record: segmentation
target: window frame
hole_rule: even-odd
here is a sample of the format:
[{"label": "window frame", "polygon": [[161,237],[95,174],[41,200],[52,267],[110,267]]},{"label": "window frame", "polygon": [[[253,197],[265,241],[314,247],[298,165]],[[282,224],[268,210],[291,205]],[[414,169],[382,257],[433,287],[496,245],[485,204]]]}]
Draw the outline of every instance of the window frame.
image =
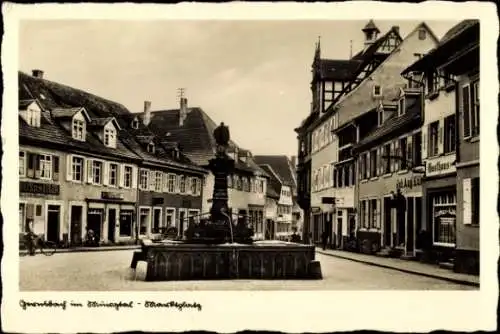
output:
[{"label": "window frame", "polygon": [[[124,165],[123,168],[123,188],[132,188],[133,182],[133,168],[135,167],[128,165]],[[130,177],[129,182],[130,180],[130,185],[127,185],[127,168],[130,172]],[[117,179],[118,181],[118,177],[119,177],[118,175]]]},{"label": "window frame", "polygon": [[[149,177],[150,171],[147,169],[143,169],[142,167],[139,171],[139,189],[142,190],[146,191],[149,190]],[[143,181],[145,181],[145,184],[143,184]],[[145,179],[144,177],[145,174]]]},{"label": "window frame", "polygon": [[[40,176],[39,178],[43,180],[52,180],[53,159],[51,154],[38,153],[39,161],[39,166]],[[46,167],[48,162],[48,176],[43,174],[47,171],[45,168]]]},{"label": "window frame", "polygon": [[113,148],[117,147],[116,146],[116,130],[114,129],[106,129],[105,127],[104,132],[104,142],[105,146]]},{"label": "window frame", "polygon": [[[104,171],[104,161],[102,160],[95,159],[91,159],[92,163],[92,180],[91,184],[96,185],[103,185]],[[96,171],[99,170],[99,179],[96,183]],[[101,168],[96,168],[98,166]]]},{"label": "window frame", "polygon": [[[27,171],[27,151],[21,150],[19,152],[19,177],[26,177]],[[21,174],[21,159],[22,161],[22,164],[23,170]],[[22,155],[22,160],[21,158],[21,153]]]},{"label": "window frame", "polygon": [[[427,154],[428,157],[435,157],[439,155],[439,121],[435,121],[431,123],[430,123],[428,127],[428,135],[429,139]],[[436,126],[434,132],[434,126]]]},{"label": "window frame", "polygon": [[[84,182],[84,168],[86,168],[86,160],[83,156],[73,155],[71,158],[71,176],[72,174],[71,180],[72,182],[76,182],[80,183]],[[75,179],[76,170],[75,169],[76,165],[75,164],[75,159],[79,159],[81,161],[80,168],[80,180]]]},{"label": "window frame", "polygon": [[72,138],[77,140],[84,141],[85,141],[86,130],[85,127],[85,121],[78,119],[73,118],[72,121]]},{"label": "window frame", "polygon": [[[117,187],[118,185],[118,176],[119,164],[112,162],[110,162],[108,166],[108,186],[113,187]],[[116,167],[115,172],[115,184],[111,183],[112,177],[112,172],[113,166]]]}]

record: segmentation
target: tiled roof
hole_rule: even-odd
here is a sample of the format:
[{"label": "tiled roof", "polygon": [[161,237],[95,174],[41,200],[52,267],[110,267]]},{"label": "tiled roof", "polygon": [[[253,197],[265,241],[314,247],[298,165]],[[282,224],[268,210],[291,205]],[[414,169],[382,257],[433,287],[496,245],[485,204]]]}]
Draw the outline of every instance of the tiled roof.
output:
[{"label": "tiled roof", "polygon": [[442,45],[451,40],[459,35],[464,31],[474,26],[479,24],[479,20],[474,20],[468,19],[470,20],[464,20],[457,24],[447,31],[443,37],[439,42],[438,47]]},{"label": "tiled roof", "polygon": [[53,118],[71,118],[77,113],[83,109],[80,107],[76,107],[74,108],[54,108],[51,110],[51,114]]},{"label": "tiled roof", "polygon": [[269,179],[267,183],[266,196],[273,198],[279,199],[280,198],[281,188],[281,181],[278,179],[273,171],[271,166],[267,165],[261,165],[261,168],[269,175],[270,175]]},{"label": "tiled roof", "polygon": [[320,75],[321,79],[339,80],[344,81],[351,80],[362,62],[359,60],[340,60],[324,59],[320,59]]},{"label": "tiled roof", "polygon": [[253,157],[259,165],[269,165],[273,170],[279,177],[285,185],[295,188],[296,186],[295,179],[293,175],[294,172],[289,159],[286,155],[257,155]]},{"label": "tiled roof", "polygon": [[[166,137],[170,141],[178,142],[182,151],[190,160],[199,165],[205,166],[208,165],[210,159],[215,158],[216,144],[213,132],[218,125],[199,107],[189,108],[185,119],[182,126],[179,125],[180,113],[179,109],[151,111],[151,120],[149,127],[161,141]],[[236,161],[236,168],[251,172],[259,172],[265,174],[254,161],[251,157],[247,163],[240,161]],[[229,144],[230,147],[238,147],[236,143],[231,140]],[[143,119],[143,113],[139,113],[139,118]]]},{"label": "tiled roof", "polygon": [[35,99],[27,99],[25,100],[20,100],[19,103],[19,109],[22,110],[26,109],[27,107],[35,101]]},{"label": "tiled roof", "polygon": [[91,126],[98,127],[102,127],[106,125],[109,122],[115,118],[112,117],[107,117],[103,118],[93,118],[90,123]]},{"label": "tiled roof", "polygon": [[401,116],[397,117],[397,111],[394,111],[387,121],[358,143],[353,147],[354,151],[358,152],[362,150],[366,147],[375,142],[399,130],[401,131],[405,130],[409,126],[418,124],[421,120],[420,99],[414,99],[413,103],[409,104],[406,109],[407,110],[405,114]]}]

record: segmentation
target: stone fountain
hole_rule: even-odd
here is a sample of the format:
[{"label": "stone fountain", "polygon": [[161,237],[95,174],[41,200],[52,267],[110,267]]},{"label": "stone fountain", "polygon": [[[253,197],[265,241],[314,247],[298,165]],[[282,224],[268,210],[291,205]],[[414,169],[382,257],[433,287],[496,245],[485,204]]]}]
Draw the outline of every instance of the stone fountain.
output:
[{"label": "stone fountain", "polygon": [[215,179],[212,200],[212,206],[208,220],[203,219],[197,224],[190,223],[183,240],[164,240],[157,242],[143,239],[141,251],[134,254],[131,266],[134,270],[138,261],[147,261],[146,281],[182,280],[235,279],[294,279],[321,278],[321,271],[319,262],[315,260],[315,246],[281,241],[252,241],[253,231],[244,221],[240,220],[235,224],[229,212],[227,179],[234,169],[235,161],[227,155],[227,151],[230,137],[228,127],[222,123],[214,131],[214,135],[217,145],[217,150],[215,158],[211,160],[209,165]]}]

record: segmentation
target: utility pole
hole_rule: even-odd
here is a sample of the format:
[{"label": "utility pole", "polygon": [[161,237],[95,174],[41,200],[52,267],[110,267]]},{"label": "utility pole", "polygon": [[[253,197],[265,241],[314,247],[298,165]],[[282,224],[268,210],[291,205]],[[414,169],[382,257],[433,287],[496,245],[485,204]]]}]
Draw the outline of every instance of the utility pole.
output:
[{"label": "utility pole", "polygon": [[177,98],[178,96],[179,100],[182,100],[183,99],[185,95],[185,90],[187,89],[183,88],[178,88],[177,91]]}]

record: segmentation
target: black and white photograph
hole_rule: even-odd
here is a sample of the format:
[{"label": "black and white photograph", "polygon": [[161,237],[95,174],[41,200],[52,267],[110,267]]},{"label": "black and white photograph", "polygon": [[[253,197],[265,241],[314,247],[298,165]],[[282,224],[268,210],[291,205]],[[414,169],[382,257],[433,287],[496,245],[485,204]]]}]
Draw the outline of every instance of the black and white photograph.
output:
[{"label": "black and white photograph", "polygon": [[[397,329],[396,319],[383,325],[384,304],[390,305],[386,317],[401,311],[402,321],[441,310],[444,319],[485,316],[462,327],[426,324],[427,329],[485,329],[494,324],[495,306],[483,294],[499,295],[494,276],[498,241],[496,148],[494,133],[498,110],[493,99],[498,92],[495,45],[499,30],[497,18],[480,5],[474,13],[458,3],[456,15],[410,15],[391,3],[395,15],[375,11],[356,16],[355,4],[326,11],[303,4],[318,16],[271,15],[273,11],[242,4],[241,8],[212,4],[213,14],[195,14],[197,4],[165,6],[127,5],[119,16],[121,5],[79,5],[47,7],[4,5],[3,10],[16,32],[3,39],[2,58],[5,85],[2,124],[3,157],[2,212],[4,219],[3,281],[11,285],[12,314],[40,319],[50,312],[51,319],[67,315],[91,320],[92,312],[108,312],[128,319],[118,327],[92,327],[92,331],[138,330],[146,318],[158,325],[167,309],[177,309],[183,319],[195,319],[204,308],[223,316],[209,301],[228,292],[249,305],[228,313],[276,311],[279,303],[304,319],[318,307],[318,329]],[[367,308],[378,319],[339,328],[325,322]],[[253,322],[242,322],[227,328],[248,329],[315,330],[305,324],[291,328]],[[63,330],[48,323],[30,331]],[[472,313],[462,304],[467,300],[480,306]],[[344,311],[329,314],[329,302]],[[483,102],[482,132],[479,101]],[[145,308],[155,308],[141,320]],[[136,319],[136,327],[122,327]],[[297,313],[308,303],[312,309]],[[14,283],[5,281],[12,271]]]}]

